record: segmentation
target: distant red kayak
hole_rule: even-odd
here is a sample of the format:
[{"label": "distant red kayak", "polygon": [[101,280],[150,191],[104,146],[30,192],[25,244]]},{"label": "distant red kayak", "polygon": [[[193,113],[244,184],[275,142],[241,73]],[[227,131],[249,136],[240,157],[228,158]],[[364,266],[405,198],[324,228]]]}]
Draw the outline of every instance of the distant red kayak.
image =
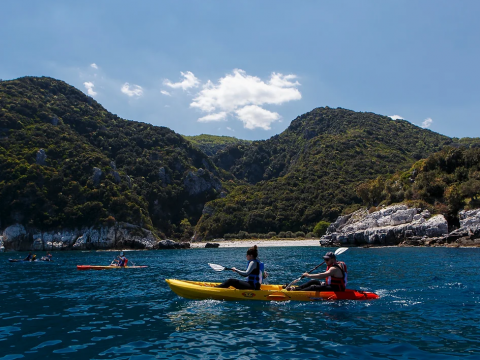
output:
[{"label": "distant red kayak", "polygon": [[119,266],[111,265],[107,266],[87,265],[77,265],[77,270],[98,270],[117,269],[133,269],[142,268],[146,268],[149,266]]}]

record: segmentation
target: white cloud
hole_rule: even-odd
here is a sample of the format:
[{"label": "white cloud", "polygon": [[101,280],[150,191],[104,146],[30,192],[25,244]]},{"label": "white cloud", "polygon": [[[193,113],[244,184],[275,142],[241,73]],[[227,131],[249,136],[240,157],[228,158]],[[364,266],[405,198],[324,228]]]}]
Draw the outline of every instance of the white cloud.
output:
[{"label": "white cloud", "polygon": [[431,118],[426,118],[422,123],[421,127],[426,128],[428,128],[432,125],[433,121]]},{"label": "white cloud", "polygon": [[165,95],[166,96],[171,96],[171,95],[168,91],[162,90],[161,89],[161,94]]},{"label": "white cloud", "polygon": [[398,115],[393,115],[388,117],[392,118],[390,119],[397,120],[403,120],[404,118]]},{"label": "white cloud", "polygon": [[230,131],[234,131],[232,128],[228,127],[225,128]]},{"label": "white cloud", "polygon": [[248,105],[279,104],[290,101],[301,99],[301,94],[295,87],[299,83],[293,83],[288,80],[294,77],[293,75],[272,74],[270,81],[266,83],[257,77],[247,75],[243,70],[235,69],[232,74],[227,75],[219,80],[218,86],[209,81],[193,100],[190,106],[194,107],[206,112],[212,112],[218,109],[225,111],[233,111],[240,107]]},{"label": "white cloud", "polygon": [[[271,123],[280,119],[280,114],[265,110],[261,106],[267,104],[281,105],[286,102],[301,99],[301,93],[296,87],[300,85],[297,81],[293,81],[297,77],[294,75],[285,75],[278,73],[272,73],[269,80],[266,82],[257,77],[248,75],[242,69],[235,69],[232,74],[228,74],[224,77],[220,79],[216,85],[209,81],[204,85],[202,90],[197,94],[190,105],[190,107],[197,108],[202,111],[209,113],[221,111],[222,112],[235,114],[244,124],[244,128],[253,129],[258,127],[268,130]],[[208,118],[208,115],[200,119]]]},{"label": "white cloud", "polygon": [[200,83],[200,82],[195,76],[192,72],[189,71],[185,72],[187,73],[181,72],[181,74],[184,78],[184,80],[180,82],[174,83],[167,79],[164,82],[165,85],[175,89],[180,88],[184,90],[186,90],[190,88],[197,87]]},{"label": "white cloud", "polygon": [[98,66],[94,63],[93,62],[90,66],[95,69],[98,69]]},{"label": "white cloud", "polygon": [[143,90],[141,86],[137,85],[131,85],[127,82],[122,86],[121,91],[121,92],[129,96],[129,97],[133,97],[134,96],[139,97],[143,95]]},{"label": "white cloud", "polygon": [[238,118],[244,123],[244,127],[248,129],[262,128],[265,130],[269,130],[271,127],[271,123],[279,119],[280,119],[280,114],[266,110],[256,105],[249,105],[235,111]]},{"label": "white cloud", "polygon": [[87,93],[88,95],[93,97],[94,96],[98,94],[93,90],[94,86],[95,85],[91,82],[84,82],[84,85],[87,91]]},{"label": "white cloud", "polygon": [[222,121],[226,119],[227,113],[225,112],[219,112],[221,113],[210,114],[198,119],[198,122],[207,122],[218,121]]}]

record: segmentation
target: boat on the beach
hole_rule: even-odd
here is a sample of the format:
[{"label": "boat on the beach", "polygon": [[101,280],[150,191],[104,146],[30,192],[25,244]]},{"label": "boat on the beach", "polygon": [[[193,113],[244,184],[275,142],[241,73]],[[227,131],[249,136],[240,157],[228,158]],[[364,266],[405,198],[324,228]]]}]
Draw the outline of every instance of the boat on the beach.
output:
[{"label": "boat on the beach", "polygon": [[282,288],[282,285],[266,285],[262,284],[260,290],[243,290],[231,288],[216,288],[220,283],[203,282],[172,279],[165,279],[173,292],[182,297],[189,299],[209,299],[233,301],[244,300],[277,301],[310,301],[353,300],[367,300],[378,299],[379,295],[372,293],[359,290],[332,291],[319,292],[311,291],[288,291]]},{"label": "boat on the beach", "polygon": [[125,266],[109,265],[105,266],[97,265],[77,265],[77,270],[99,270],[118,269],[131,269],[146,268],[149,266]]}]

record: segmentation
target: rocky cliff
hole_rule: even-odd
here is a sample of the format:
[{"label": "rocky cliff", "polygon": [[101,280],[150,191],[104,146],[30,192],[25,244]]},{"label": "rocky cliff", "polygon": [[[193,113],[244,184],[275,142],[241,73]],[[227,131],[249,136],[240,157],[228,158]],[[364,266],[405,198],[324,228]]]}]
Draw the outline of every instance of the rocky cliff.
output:
[{"label": "rocky cliff", "polygon": [[64,250],[78,250],[127,248],[146,249],[152,249],[159,248],[160,240],[150,231],[131,224],[123,223],[117,223],[112,226],[104,226],[96,228],[92,227],[84,227],[80,229],[53,231],[42,232],[34,229],[28,230],[21,224],[17,224],[10,226],[5,229],[0,237],[0,251],[11,250],[33,250],[37,251]]},{"label": "rocky cliff", "polygon": [[326,246],[337,244],[352,246],[375,245],[424,245],[428,246],[448,244],[480,246],[480,209],[459,212],[460,227],[449,234],[447,221],[443,215],[431,215],[429,211],[418,208],[410,208],[405,205],[393,205],[371,213],[364,209],[359,210],[351,214],[339,217],[328,229],[326,234],[320,240],[321,245]]}]

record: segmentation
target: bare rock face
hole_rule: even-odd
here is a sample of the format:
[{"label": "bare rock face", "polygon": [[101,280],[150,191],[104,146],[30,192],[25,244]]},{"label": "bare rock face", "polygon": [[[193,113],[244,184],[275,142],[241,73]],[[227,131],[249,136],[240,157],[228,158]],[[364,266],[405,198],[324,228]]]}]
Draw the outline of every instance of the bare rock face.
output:
[{"label": "bare rock face", "polygon": [[480,245],[480,209],[471,210],[463,211],[459,212],[460,227],[448,234],[447,240],[450,242],[455,242],[461,245]]},{"label": "bare rock face", "polygon": [[214,189],[218,192],[221,188],[221,184],[219,180],[211,173],[200,168],[195,172],[191,171],[190,170],[184,180],[184,185],[187,192],[191,195],[197,195],[206,191]]},{"label": "bare rock face", "polygon": [[85,227],[81,229],[54,231],[44,232],[39,231],[27,232],[23,226],[18,224],[9,227],[5,229],[1,238],[5,248],[8,250],[31,250],[42,251],[65,250],[81,250],[122,248],[154,249],[160,240],[150,231],[131,224],[123,223],[117,223],[113,226],[104,226],[99,228],[89,227]]},{"label": "bare rock face", "polygon": [[17,224],[7,227],[3,232],[2,239],[4,248],[8,250],[8,249],[17,250],[21,250],[25,243],[28,243],[28,235],[23,225]]},{"label": "bare rock face", "polygon": [[327,234],[321,238],[320,243],[323,245],[330,245],[334,243],[338,243],[348,245],[396,245],[408,238],[413,242],[424,237],[431,238],[444,236],[448,234],[448,225],[446,220],[443,215],[438,215],[431,217],[429,213],[416,208],[409,208],[405,205],[393,205],[370,214],[364,209],[358,211],[349,215],[339,217],[335,223],[331,224],[327,231]]},{"label": "bare rock face", "polygon": [[45,165],[47,157],[46,153],[44,149],[40,149],[37,151],[36,158],[36,164],[41,165]]},{"label": "bare rock face", "polygon": [[100,182],[101,178],[103,174],[102,170],[96,167],[93,168],[93,173],[92,180],[94,184],[94,185],[98,185]]},{"label": "bare rock face", "polygon": [[171,183],[170,178],[170,177],[166,172],[165,167],[161,167],[159,170],[158,174],[159,178],[162,182],[162,186],[164,187]]}]

